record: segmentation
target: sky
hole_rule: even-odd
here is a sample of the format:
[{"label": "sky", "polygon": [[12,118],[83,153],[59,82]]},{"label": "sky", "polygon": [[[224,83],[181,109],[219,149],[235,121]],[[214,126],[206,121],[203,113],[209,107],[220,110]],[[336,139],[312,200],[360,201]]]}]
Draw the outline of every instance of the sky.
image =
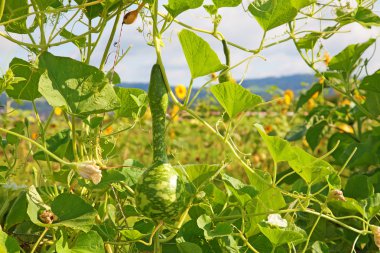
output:
[{"label": "sky", "polygon": [[[261,51],[261,56],[266,59],[254,58],[249,65],[244,64],[232,71],[234,78],[238,80],[245,78],[251,78],[276,77],[296,74],[313,73],[302,60],[291,41],[289,41]],[[154,48],[147,45],[146,35],[137,31],[144,26],[140,18],[132,25],[123,27],[121,39],[121,50],[125,50],[131,45],[131,50],[115,69],[121,78],[122,82],[148,82],[151,67],[156,60]],[[247,7],[246,3],[236,8],[220,8],[222,19],[219,29],[226,39],[247,48],[256,49],[259,45],[262,37],[263,31],[254,18],[243,9]],[[189,84],[190,74],[177,35],[184,28],[175,24],[163,36],[165,46],[162,51],[164,64],[166,68],[170,84],[174,86],[180,84]],[[380,36],[380,27],[367,29],[357,24],[352,24],[342,28],[342,33],[336,34],[322,43],[326,51],[333,56],[350,44],[365,42],[370,38]],[[16,56],[28,60],[28,52],[14,44],[0,37],[0,47],[1,51],[0,64],[0,74],[5,72],[11,59]],[[212,22],[206,11],[202,7],[182,14],[176,17],[182,22],[207,30],[212,30]],[[57,47],[50,50],[53,54],[72,57],[79,60],[79,50],[73,46],[68,44],[61,47]],[[90,64],[98,66],[111,29],[112,20],[104,33],[104,39],[100,41],[99,49],[95,51]],[[224,57],[221,42],[210,36],[197,33],[206,40],[217,53],[223,63]],[[265,44],[284,38],[285,25],[267,32]],[[230,47],[232,65],[250,55],[246,52]],[[298,26],[308,30],[320,30],[320,23],[314,20],[309,19],[299,23]],[[380,50],[376,50],[371,64],[369,68],[370,74],[380,68]],[[195,82],[196,87],[208,80],[208,77],[200,77]],[[113,63],[114,53],[109,58],[106,69],[110,69]],[[374,12],[380,16],[380,3],[376,3]],[[367,56],[373,53],[375,46],[367,51]],[[380,49],[380,39],[375,47]],[[323,13],[328,16],[332,13]],[[112,48],[113,53],[117,48]],[[120,25],[116,31],[120,31]],[[203,3],[208,4],[210,0]],[[149,30],[145,29],[144,34]],[[115,37],[114,42],[119,38]]]}]

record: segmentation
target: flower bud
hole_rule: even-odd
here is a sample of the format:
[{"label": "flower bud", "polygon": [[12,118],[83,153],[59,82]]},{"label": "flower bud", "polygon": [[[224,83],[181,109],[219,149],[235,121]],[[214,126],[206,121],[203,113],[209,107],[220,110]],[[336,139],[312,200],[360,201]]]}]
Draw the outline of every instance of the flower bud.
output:
[{"label": "flower bud", "polygon": [[342,191],[337,189],[335,189],[331,191],[330,192],[328,196],[328,198],[334,200],[343,201],[345,202],[346,200],[344,196]]}]

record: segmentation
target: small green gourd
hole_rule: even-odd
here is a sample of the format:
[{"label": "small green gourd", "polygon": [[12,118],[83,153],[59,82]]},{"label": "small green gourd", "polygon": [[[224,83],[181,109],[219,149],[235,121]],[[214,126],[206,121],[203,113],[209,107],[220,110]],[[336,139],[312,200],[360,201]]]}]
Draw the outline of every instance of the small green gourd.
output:
[{"label": "small green gourd", "polygon": [[168,161],[165,142],[165,122],[166,112],[168,105],[168,95],[159,64],[155,64],[152,68],[148,93],[149,101],[152,115],[153,143],[153,163],[140,177],[136,186],[135,199],[137,209],[145,216],[151,218],[156,221],[164,221],[168,222],[175,220],[181,214],[185,207],[185,194],[184,184],[177,173]]}]

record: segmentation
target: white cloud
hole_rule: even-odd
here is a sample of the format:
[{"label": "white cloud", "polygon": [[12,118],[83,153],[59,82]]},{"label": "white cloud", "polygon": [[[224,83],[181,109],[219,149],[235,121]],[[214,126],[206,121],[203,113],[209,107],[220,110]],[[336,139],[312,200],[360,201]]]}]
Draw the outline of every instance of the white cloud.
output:
[{"label": "white cloud", "polygon": [[[149,81],[150,70],[156,59],[154,49],[148,45],[142,33],[138,32],[136,28],[143,27],[140,19],[135,24],[123,27],[121,42],[121,49],[125,50],[131,45],[133,46],[129,53],[116,68],[123,81],[130,82],[145,82]],[[280,76],[301,73],[312,73],[302,60],[291,41],[263,50],[262,54],[267,60],[266,62],[258,58],[253,59],[246,73],[246,78],[255,78],[271,76]],[[223,8],[219,11],[223,17],[220,26],[220,30],[228,40],[250,49],[257,49],[264,33],[254,18],[241,7],[235,8]],[[180,83],[188,83],[190,76],[186,61],[176,34],[183,28],[175,23],[172,28],[164,34],[165,47],[162,51],[164,62],[167,68],[167,74],[172,85]],[[356,23],[345,27],[341,30],[350,32],[333,35],[331,39],[322,42],[326,49],[332,55],[336,54],[349,44],[363,42],[372,37],[380,36],[380,28],[366,29]],[[203,7],[180,15],[178,19],[184,22],[206,30],[212,30],[212,23]],[[27,52],[0,37],[0,44],[4,52],[0,60],[0,69],[5,71],[11,58],[15,56],[27,58]],[[100,41],[98,49],[94,52],[91,64],[98,66],[103,54],[103,50],[108,40],[108,35],[113,24],[113,19],[109,26],[104,32],[104,38]],[[65,46],[51,49],[56,54],[79,58],[78,50],[72,45]],[[224,57],[221,42],[211,36],[197,33],[208,41],[212,47],[218,54],[223,63]],[[285,26],[269,31],[264,44],[267,44],[284,37]],[[248,53],[231,47],[232,64],[235,64],[250,55]],[[379,67],[380,51],[378,49],[369,68],[372,72]],[[233,71],[234,77],[239,80],[246,72],[246,63]],[[308,29],[319,29],[319,21],[309,20],[301,24]],[[105,69],[110,69],[113,64],[114,54],[110,54]],[[197,84],[207,81],[207,77],[198,79]],[[115,46],[110,51],[116,51]],[[145,27],[145,34],[149,32]],[[380,47],[379,40],[376,47]],[[114,41],[119,40],[115,36]],[[372,52],[368,51],[367,56]]]}]

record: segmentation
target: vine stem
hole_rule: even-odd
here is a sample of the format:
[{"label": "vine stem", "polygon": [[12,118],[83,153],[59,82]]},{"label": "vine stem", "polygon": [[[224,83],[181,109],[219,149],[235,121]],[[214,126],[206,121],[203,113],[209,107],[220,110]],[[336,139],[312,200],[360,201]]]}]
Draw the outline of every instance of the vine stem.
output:
[{"label": "vine stem", "polygon": [[30,253],[34,253],[36,250],[41,241],[47,232],[48,230],[47,226],[44,231],[43,231],[38,239],[34,245]]},{"label": "vine stem", "polygon": [[0,132],[4,132],[5,133],[10,134],[19,138],[27,141],[33,144],[39,148],[43,150],[43,152],[44,152],[54,159],[63,164],[68,165],[73,165],[72,163],[64,161],[53,153],[48,150],[40,144],[33,140],[29,138],[17,133],[0,127]]}]

